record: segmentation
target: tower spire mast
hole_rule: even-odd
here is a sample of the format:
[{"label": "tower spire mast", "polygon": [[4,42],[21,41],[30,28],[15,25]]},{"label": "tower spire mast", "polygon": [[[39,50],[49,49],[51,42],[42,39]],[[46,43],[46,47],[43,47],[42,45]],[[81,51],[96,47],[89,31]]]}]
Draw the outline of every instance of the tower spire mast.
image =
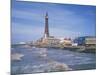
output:
[{"label": "tower spire mast", "polygon": [[49,31],[48,20],[48,12],[46,12],[45,19],[45,28],[44,35],[46,38],[49,37]]}]

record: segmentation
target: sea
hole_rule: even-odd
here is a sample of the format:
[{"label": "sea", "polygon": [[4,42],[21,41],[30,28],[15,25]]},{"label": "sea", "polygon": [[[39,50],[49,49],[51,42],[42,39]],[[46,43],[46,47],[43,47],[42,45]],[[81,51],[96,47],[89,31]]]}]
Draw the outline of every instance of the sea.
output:
[{"label": "sea", "polygon": [[31,74],[35,73],[54,72],[71,71],[82,70],[92,70],[96,69],[96,53],[88,53],[73,51],[66,49],[49,48],[42,48],[30,47],[19,46],[15,47],[12,47],[11,50],[11,73],[12,75],[23,74]]}]

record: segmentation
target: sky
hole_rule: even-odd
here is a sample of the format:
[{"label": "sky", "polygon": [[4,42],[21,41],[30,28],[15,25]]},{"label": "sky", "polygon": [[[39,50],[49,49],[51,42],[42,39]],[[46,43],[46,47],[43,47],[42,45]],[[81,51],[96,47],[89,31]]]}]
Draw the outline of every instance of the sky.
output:
[{"label": "sky", "polygon": [[44,33],[45,21],[45,16],[46,12],[48,12],[49,22],[49,31],[51,36],[54,36],[58,38],[64,38],[66,37],[71,38],[69,37],[73,38],[81,36],[95,36],[96,34],[96,8],[95,6],[83,5],[64,4],[49,3],[33,2],[18,1],[12,0],[11,11],[11,39],[12,43],[24,42],[29,41],[33,41],[38,39],[42,37]]}]

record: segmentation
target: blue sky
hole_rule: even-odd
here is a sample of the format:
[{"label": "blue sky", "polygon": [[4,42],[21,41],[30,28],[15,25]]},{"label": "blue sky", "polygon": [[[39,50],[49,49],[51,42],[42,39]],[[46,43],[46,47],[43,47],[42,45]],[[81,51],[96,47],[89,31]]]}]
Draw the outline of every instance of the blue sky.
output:
[{"label": "blue sky", "polygon": [[49,18],[49,25],[50,35],[57,37],[69,37],[73,38],[79,36],[95,36],[96,32],[95,33],[96,21],[96,7],[94,6],[75,5],[69,4],[65,4],[43,3],[32,2],[28,2],[12,1],[12,7],[11,5],[12,11],[11,17],[12,21],[12,43],[17,43],[21,41],[29,41],[36,40],[42,37],[44,32],[45,22],[45,16],[46,12],[48,12]]}]

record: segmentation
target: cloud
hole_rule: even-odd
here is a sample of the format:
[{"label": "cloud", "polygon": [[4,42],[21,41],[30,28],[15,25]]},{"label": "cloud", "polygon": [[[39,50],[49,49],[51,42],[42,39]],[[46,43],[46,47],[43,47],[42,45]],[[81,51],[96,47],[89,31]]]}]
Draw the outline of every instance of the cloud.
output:
[{"label": "cloud", "polygon": [[21,34],[24,35],[22,34],[30,35],[28,34],[34,35],[32,34],[36,35],[39,35],[43,33],[44,27],[37,26],[29,25],[24,25],[17,23],[12,23],[12,33],[15,34],[15,33],[17,34]]},{"label": "cloud", "polygon": [[75,31],[77,32],[74,32],[71,30],[66,29],[66,30],[58,28],[50,28],[50,32],[52,36],[59,37],[72,37],[72,38],[80,35],[82,33]]},{"label": "cloud", "polygon": [[33,12],[26,11],[24,10],[25,11],[21,10],[15,10],[13,9],[12,13],[12,17],[17,18],[19,18],[29,20],[41,21],[40,18],[41,20],[43,16],[41,14]]}]

